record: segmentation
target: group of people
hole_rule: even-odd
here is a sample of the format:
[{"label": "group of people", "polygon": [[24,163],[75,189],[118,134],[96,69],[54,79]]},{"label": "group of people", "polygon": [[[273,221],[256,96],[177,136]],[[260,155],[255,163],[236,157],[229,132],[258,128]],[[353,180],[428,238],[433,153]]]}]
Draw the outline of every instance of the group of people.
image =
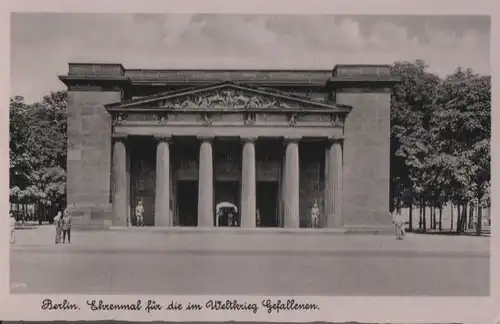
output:
[{"label": "group of people", "polygon": [[[62,213],[60,210],[54,218],[54,224],[56,228],[55,240],[55,244],[61,243],[61,238],[64,245],[67,237],[68,243],[71,243],[71,230],[72,222],[71,217],[68,212],[66,208]],[[15,233],[15,229],[17,221],[12,212],[9,213],[10,231],[10,244],[14,244],[16,242]]]},{"label": "group of people", "polygon": [[56,227],[55,245],[61,243],[61,238],[63,239],[62,240],[63,245],[66,241],[66,236],[68,240],[68,243],[71,243],[71,230],[72,222],[71,217],[68,213],[67,209],[66,209],[62,212],[62,214],[60,210],[54,218],[54,224]]}]

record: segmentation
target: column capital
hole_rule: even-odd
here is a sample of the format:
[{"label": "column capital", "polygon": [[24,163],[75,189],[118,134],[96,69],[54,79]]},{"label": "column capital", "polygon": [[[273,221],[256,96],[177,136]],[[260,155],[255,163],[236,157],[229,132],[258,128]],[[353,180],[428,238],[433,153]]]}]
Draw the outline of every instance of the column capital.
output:
[{"label": "column capital", "polygon": [[343,142],[344,141],[344,137],[340,136],[332,136],[327,138],[327,142],[330,144],[337,144],[337,143],[339,144]]},{"label": "column capital", "polygon": [[154,139],[158,142],[165,142],[169,143],[171,140],[171,136],[169,135],[154,135]]},{"label": "column capital", "polygon": [[284,144],[292,143],[296,142],[295,143],[299,142],[302,138],[302,136],[285,136],[284,139]]},{"label": "column capital", "polygon": [[241,143],[242,142],[255,142],[258,138],[258,136],[240,136]]},{"label": "column capital", "polygon": [[125,141],[127,139],[128,135],[129,134],[123,133],[112,133],[111,138],[112,136],[112,139],[120,141]]},{"label": "column capital", "polygon": [[202,134],[204,135],[199,135],[197,136],[198,140],[203,141],[201,142],[209,141],[213,141],[215,137],[214,135],[206,134]]}]

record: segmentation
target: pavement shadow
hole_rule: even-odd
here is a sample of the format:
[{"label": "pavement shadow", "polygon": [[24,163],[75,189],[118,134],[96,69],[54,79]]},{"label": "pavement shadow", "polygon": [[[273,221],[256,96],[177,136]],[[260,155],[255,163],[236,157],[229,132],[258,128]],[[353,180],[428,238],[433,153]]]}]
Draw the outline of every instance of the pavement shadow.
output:
[{"label": "pavement shadow", "polygon": [[34,230],[40,228],[37,226],[16,226],[15,228],[16,232],[18,230]]},{"label": "pavement shadow", "polygon": [[434,231],[435,230],[429,231],[415,230],[410,232],[408,231],[406,232],[418,235],[424,235],[445,236],[457,236],[474,237],[478,238],[485,237],[490,237],[490,233],[488,232],[484,232],[479,236],[474,232],[467,232],[457,233],[453,231],[448,231],[444,232]]}]

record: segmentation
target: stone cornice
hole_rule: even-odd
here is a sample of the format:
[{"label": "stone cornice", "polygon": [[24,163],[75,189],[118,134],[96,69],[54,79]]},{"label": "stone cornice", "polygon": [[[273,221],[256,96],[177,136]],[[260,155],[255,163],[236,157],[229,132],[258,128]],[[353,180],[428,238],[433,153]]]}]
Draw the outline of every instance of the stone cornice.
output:
[{"label": "stone cornice", "polygon": [[401,80],[391,74],[391,65],[377,65],[355,64],[345,64],[343,65],[336,65],[332,73],[332,77],[329,78],[325,87],[331,91],[341,91],[345,89],[350,89],[354,88],[361,89],[365,89],[369,92],[370,89],[378,89],[376,91],[380,91],[379,89],[391,88]]},{"label": "stone cornice", "polygon": [[350,108],[346,109],[338,109],[332,108],[331,110],[308,108],[298,108],[274,109],[272,110],[264,108],[254,108],[248,109],[240,108],[236,108],[228,110],[220,110],[216,108],[196,109],[180,109],[170,108],[148,107],[142,107],[140,108],[107,108],[107,111],[112,112],[125,112],[148,113],[170,112],[187,113],[200,113],[204,112],[209,113],[243,113],[247,112],[258,113],[293,113],[316,114],[335,113],[333,114],[347,115],[351,110]]},{"label": "stone cornice", "polygon": [[155,135],[154,138],[157,142],[165,142],[170,143],[172,139],[172,137],[168,135]]},{"label": "stone cornice", "polygon": [[302,138],[302,136],[284,136],[284,143],[285,145],[289,143],[298,143]]},{"label": "stone cornice", "polygon": [[210,142],[214,140],[215,139],[215,135],[214,134],[210,134],[206,133],[208,134],[199,134],[197,135],[197,139],[203,142]]},{"label": "stone cornice", "polygon": [[400,82],[400,78],[394,77],[389,77],[381,76],[383,77],[373,76],[360,76],[344,77],[340,76],[340,77],[335,76],[328,79],[326,87],[330,90],[340,89],[345,88],[390,88]]},{"label": "stone cornice", "polygon": [[327,139],[328,143],[333,144],[339,144],[343,142],[344,141],[344,137],[338,136],[333,136],[328,138]]},{"label": "stone cornice", "polygon": [[70,90],[84,90],[87,88],[96,88],[100,90],[117,89],[126,89],[132,86],[129,78],[124,76],[100,75],[81,76],[79,75],[63,75],[58,77],[68,88]]},{"label": "stone cornice", "polygon": [[240,141],[244,143],[249,142],[255,142],[258,138],[258,136],[241,136],[240,139]]},{"label": "stone cornice", "polygon": [[222,69],[125,69],[121,64],[113,63],[69,63],[68,75],[59,76],[59,79],[68,86],[68,89],[82,91],[88,90],[95,91],[105,91],[121,89],[126,90],[134,88],[170,88],[207,86],[222,81],[228,81],[238,83],[244,83],[250,86],[258,86],[280,88],[292,87],[313,89],[313,91],[325,92],[349,88],[389,88],[399,82],[399,78],[390,75],[390,65],[336,65],[332,72],[328,70],[280,70],[236,69],[232,70]]},{"label": "stone cornice", "polygon": [[[324,80],[315,82],[311,81],[294,81],[272,80],[253,80],[247,81],[244,79],[236,79],[237,82],[241,82],[253,86],[273,87],[282,88],[290,87],[305,88],[309,88],[321,92],[325,92],[325,85],[328,78]],[[191,80],[181,81],[156,78],[158,79],[142,80],[131,79],[132,86],[143,87],[193,87],[210,85],[214,83],[214,81],[198,80]]]}]

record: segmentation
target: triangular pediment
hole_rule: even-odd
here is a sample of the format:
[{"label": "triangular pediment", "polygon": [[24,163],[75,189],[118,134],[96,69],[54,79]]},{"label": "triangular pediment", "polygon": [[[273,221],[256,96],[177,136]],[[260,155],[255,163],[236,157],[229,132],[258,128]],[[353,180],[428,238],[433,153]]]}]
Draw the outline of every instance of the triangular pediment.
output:
[{"label": "triangular pediment", "polygon": [[296,110],[309,109],[335,111],[349,111],[349,107],[340,106],[314,101],[305,96],[299,96],[289,93],[268,88],[255,87],[231,82],[223,82],[206,86],[186,89],[182,89],[112,104],[106,106],[107,110],[150,109],[181,110],[240,110],[255,109]]}]

